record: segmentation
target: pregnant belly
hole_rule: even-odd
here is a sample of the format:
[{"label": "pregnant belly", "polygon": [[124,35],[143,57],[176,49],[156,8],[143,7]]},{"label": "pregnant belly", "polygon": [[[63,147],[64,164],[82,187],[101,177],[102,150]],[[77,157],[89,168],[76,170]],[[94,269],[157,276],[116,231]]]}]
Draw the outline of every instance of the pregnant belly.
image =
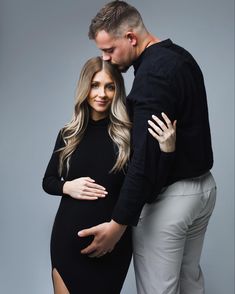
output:
[{"label": "pregnant belly", "polygon": [[72,247],[76,246],[78,250],[82,249],[92,242],[93,237],[86,237],[80,238],[77,234],[80,230],[94,226],[104,222],[110,221],[115,203],[112,199],[104,198],[106,199],[100,199],[93,201],[85,201],[77,200],[70,198],[64,197],[61,201],[59,208],[56,215],[53,227],[52,234],[52,242],[55,243],[67,246]]}]

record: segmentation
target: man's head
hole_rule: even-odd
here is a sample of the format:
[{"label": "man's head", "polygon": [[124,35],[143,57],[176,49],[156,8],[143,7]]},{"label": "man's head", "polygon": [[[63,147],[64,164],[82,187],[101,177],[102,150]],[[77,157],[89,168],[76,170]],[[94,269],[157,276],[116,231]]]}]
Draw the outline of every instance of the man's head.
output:
[{"label": "man's head", "polygon": [[140,14],[134,7],[123,1],[114,1],[105,5],[92,20],[89,29],[89,38],[94,39],[98,48],[102,50],[103,54],[103,59],[117,65],[121,71],[125,72],[138,56],[139,50],[138,46],[142,36],[147,33]]}]

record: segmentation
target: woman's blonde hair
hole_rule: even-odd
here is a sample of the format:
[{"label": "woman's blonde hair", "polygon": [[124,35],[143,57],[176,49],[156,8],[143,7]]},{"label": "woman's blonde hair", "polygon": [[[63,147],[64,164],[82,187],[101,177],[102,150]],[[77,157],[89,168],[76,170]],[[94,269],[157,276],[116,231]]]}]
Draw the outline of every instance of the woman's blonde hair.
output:
[{"label": "woman's blonde hair", "polygon": [[131,124],[128,117],[125,105],[125,97],[126,99],[125,88],[123,78],[118,69],[114,67],[110,62],[103,61],[101,57],[95,57],[88,60],[83,67],[81,71],[76,90],[75,99],[75,104],[73,116],[71,120],[61,131],[61,135],[65,146],[55,151],[59,153],[59,172],[61,176],[63,171],[68,172],[70,165],[70,159],[72,154],[82,139],[82,138],[87,127],[90,115],[90,110],[87,101],[87,97],[90,91],[92,79],[97,72],[104,70],[112,79],[115,85],[115,94],[113,98],[109,115],[110,121],[108,128],[109,135],[114,143],[117,147],[117,160],[110,172],[114,171],[115,172],[124,168],[130,156],[130,132]]}]

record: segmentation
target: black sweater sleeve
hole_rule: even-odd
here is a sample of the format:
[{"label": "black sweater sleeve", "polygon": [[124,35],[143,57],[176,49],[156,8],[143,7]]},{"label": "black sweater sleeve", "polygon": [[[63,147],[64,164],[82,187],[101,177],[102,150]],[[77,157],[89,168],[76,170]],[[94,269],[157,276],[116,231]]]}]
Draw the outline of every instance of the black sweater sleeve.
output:
[{"label": "black sweater sleeve", "polygon": [[140,214],[144,204],[147,202],[151,202],[156,198],[156,194],[163,188],[167,181],[168,175],[170,174],[172,165],[174,160],[174,153],[169,154],[161,152],[158,143],[148,132],[148,125],[147,121],[151,119],[151,115],[156,114],[159,118],[163,110],[171,119],[175,118],[174,108],[172,104],[175,98],[168,80],[150,73],[136,78],[132,89],[130,95],[132,105],[132,118],[133,122],[132,137],[133,141],[132,145],[133,149],[133,153],[125,179],[120,194],[119,199],[113,213],[113,219],[120,224],[133,225],[137,225]]},{"label": "black sweater sleeve", "polygon": [[63,195],[63,186],[65,182],[59,174],[58,170],[59,166],[59,152],[55,152],[59,149],[64,146],[63,140],[61,135],[61,131],[60,131],[57,137],[54,149],[51,157],[45,172],[42,183],[42,186],[45,192],[49,194],[62,196]]},{"label": "black sweater sleeve", "polygon": [[[190,53],[181,47],[174,44],[169,40],[167,40],[148,47],[134,63],[135,75],[134,83],[131,91],[127,98],[127,106],[129,103],[129,113],[133,123],[133,154],[119,199],[113,214],[113,219],[121,224],[136,225],[143,206],[147,201],[151,202],[151,195],[160,190],[166,180],[166,186],[182,179],[197,177],[203,174],[211,169],[213,165],[213,153],[211,143],[211,139],[206,92],[202,73],[198,65]],[[177,118],[177,137],[175,157],[173,163],[166,158],[156,147],[152,140],[147,133],[147,121],[153,113],[159,117],[162,111],[166,113],[172,121]]]},{"label": "black sweater sleeve", "polygon": [[174,167],[175,162],[176,152],[170,152],[168,153],[162,152],[159,159],[157,167],[157,172],[155,178],[155,183],[152,195],[152,198],[150,194],[149,198],[145,201],[148,203],[151,203],[155,201],[157,197],[163,188],[168,185],[169,176]]}]

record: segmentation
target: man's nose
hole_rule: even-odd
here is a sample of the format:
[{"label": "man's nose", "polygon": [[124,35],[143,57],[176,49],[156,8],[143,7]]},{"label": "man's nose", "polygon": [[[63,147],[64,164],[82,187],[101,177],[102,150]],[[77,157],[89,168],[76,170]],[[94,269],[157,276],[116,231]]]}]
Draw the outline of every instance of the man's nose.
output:
[{"label": "man's nose", "polygon": [[110,55],[104,52],[103,51],[102,57],[104,61],[110,61],[111,59]]}]

